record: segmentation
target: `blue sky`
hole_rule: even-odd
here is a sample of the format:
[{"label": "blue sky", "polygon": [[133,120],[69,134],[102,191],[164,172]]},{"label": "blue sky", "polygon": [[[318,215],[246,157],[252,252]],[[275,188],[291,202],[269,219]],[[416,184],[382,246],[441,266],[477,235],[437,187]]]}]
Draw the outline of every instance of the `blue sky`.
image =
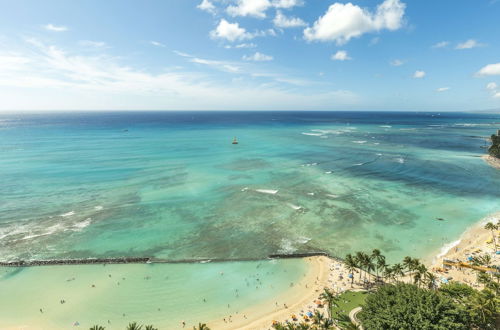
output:
[{"label": "blue sky", "polygon": [[35,110],[268,110],[389,110],[454,111],[500,108],[500,0],[355,0],[351,2],[326,0],[204,0],[132,1],[0,0],[0,111]]}]

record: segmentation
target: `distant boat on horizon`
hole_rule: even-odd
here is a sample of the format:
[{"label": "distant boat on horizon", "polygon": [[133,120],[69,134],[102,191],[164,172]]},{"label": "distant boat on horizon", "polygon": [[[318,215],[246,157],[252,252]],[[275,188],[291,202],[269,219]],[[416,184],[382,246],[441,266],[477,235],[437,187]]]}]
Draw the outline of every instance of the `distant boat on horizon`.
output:
[{"label": "distant boat on horizon", "polygon": [[233,144],[238,144],[238,142],[236,138],[237,137],[234,137],[232,143]]}]

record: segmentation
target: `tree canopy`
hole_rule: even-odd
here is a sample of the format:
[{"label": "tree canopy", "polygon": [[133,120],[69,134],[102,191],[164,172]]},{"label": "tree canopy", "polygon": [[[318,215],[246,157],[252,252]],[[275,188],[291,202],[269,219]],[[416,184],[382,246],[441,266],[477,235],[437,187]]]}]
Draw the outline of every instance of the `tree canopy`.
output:
[{"label": "tree canopy", "polygon": [[467,325],[467,314],[461,306],[444,295],[442,295],[435,291],[418,288],[417,286],[409,284],[400,283],[396,285],[385,285],[381,287],[373,294],[368,297],[359,316],[365,329],[382,329],[386,330],[395,329],[414,329],[417,324],[419,329],[430,329],[443,330],[454,329],[458,330],[463,329],[468,329]]}]

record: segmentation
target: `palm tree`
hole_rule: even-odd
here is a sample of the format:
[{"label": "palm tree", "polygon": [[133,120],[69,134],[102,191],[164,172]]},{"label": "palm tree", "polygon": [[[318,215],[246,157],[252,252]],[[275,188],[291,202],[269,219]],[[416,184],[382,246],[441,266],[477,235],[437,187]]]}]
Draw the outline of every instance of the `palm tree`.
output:
[{"label": "palm tree", "polygon": [[198,323],[200,324],[196,327],[193,327],[194,330],[210,330],[210,329],[207,325],[203,323]]},{"label": "palm tree", "polygon": [[[364,265],[365,255],[363,252],[358,251],[357,253],[356,251],[355,260],[357,265],[360,270],[365,270],[363,269]],[[361,283],[361,274],[362,272],[360,271],[360,277],[359,279]]]},{"label": "palm tree", "polygon": [[371,272],[375,269],[375,264],[370,257],[369,257],[365,259],[365,266],[367,274],[370,274],[371,276]]},{"label": "palm tree", "polygon": [[434,274],[430,272],[426,272],[425,274],[425,278],[427,285],[428,289],[435,290],[437,287],[436,283],[437,279],[437,278]]},{"label": "palm tree", "polygon": [[312,318],[313,320],[313,324],[315,324],[320,325],[325,318],[323,314],[317,310],[316,309]]},{"label": "palm tree", "polygon": [[414,283],[417,284],[417,285],[419,288],[421,283],[424,279],[424,277],[427,272],[427,268],[423,264],[419,264],[415,269],[416,271],[414,274]]},{"label": "palm tree", "polygon": [[392,279],[394,279],[394,273],[393,268],[389,266],[385,266],[383,274],[384,278],[388,279],[390,281]]},{"label": "palm tree", "polygon": [[385,256],[381,254],[380,250],[376,249],[375,248],[372,252],[372,258],[375,260],[376,264],[377,280],[379,277],[379,271],[384,269],[386,266],[386,262]]},{"label": "palm tree", "polygon": [[324,329],[331,329],[333,327],[334,323],[332,319],[327,319],[329,318],[325,319],[321,325],[321,328]]},{"label": "palm tree", "polygon": [[344,261],[345,266],[348,272],[352,275],[351,280],[351,287],[353,287],[354,276],[354,272],[355,272],[358,265],[357,264],[356,260],[351,254],[347,254]]},{"label": "palm tree", "polygon": [[330,290],[328,288],[324,288],[324,291],[321,293],[320,298],[321,299],[326,301],[327,303],[327,308],[328,318],[332,318],[331,311],[333,306],[334,307],[338,307],[337,300],[338,299],[336,295]]},{"label": "palm tree", "polygon": [[95,325],[91,327],[90,330],[105,330],[105,327],[99,325]]},{"label": "palm tree", "polygon": [[494,232],[494,230],[497,230],[498,228],[498,226],[490,222],[489,222],[485,225],[484,229],[489,230],[491,231],[493,242],[494,242],[495,252],[497,251],[496,236]]},{"label": "palm tree", "polygon": [[145,330],[158,330],[158,328],[156,328],[152,325],[146,325],[145,328]]},{"label": "palm tree", "polygon": [[403,276],[404,274],[404,267],[399,263],[397,263],[393,265],[392,270],[393,273],[397,282],[397,276]]},{"label": "palm tree", "polygon": [[130,322],[126,329],[127,330],[140,330],[142,329],[142,325],[137,324],[136,322],[132,322],[131,324]]}]

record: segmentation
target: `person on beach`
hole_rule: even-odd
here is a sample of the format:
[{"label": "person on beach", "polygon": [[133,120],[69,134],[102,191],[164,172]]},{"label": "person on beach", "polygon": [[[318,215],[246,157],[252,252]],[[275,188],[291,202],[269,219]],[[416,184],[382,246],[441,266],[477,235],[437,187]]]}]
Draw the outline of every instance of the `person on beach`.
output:
[{"label": "person on beach", "polygon": [[185,321],[183,319],[182,324],[183,329],[186,325]]}]

